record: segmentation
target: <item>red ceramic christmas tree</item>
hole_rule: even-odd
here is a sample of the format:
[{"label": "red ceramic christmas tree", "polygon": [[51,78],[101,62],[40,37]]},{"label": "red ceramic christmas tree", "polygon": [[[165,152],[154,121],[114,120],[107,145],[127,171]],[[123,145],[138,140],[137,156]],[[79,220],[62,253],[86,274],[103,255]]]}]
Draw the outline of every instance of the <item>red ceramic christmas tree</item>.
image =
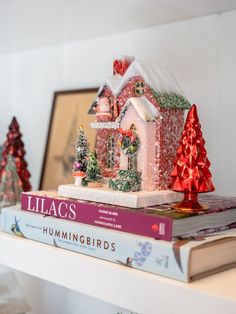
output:
[{"label": "red ceramic christmas tree", "polygon": [[1,176],[3,172],[7,163],[8,157],[8,155],[12,155],[14,157],[18,175],[21,181],[22,190],[27,191],[31,190],[31,185],[29,181],[30,176],[30,172],[26,169],[28,165],[24,158],[25,153],[24,144],[21,138],[22,138],[22,134],[21,134],[19,125],[15,117],[14,116],[9,127],[9,131],[7,134],[7,138],[4,144],[3,150],[2,153],[2,157],[0,173]]},{"label": "red ceramic christmas tree", "polygon": [[178,149],[176,158],[174,162],[174,168],[171,174],[171,186],[172,190],[184,193],[184,200],[180,203],[176,204],[174,208],[181,211],[190,212],[196,212],[207,209],[207,205],[199,203],[197,198],[199,193],[215,191],[211,179],[212,176],[209,170],[210,163],[207,157],[207,152],[204,146],[205,142],[202,136],[201,127],[197,113],[197,107],[193,104],[188,114],[180,142],[180,145]]}]

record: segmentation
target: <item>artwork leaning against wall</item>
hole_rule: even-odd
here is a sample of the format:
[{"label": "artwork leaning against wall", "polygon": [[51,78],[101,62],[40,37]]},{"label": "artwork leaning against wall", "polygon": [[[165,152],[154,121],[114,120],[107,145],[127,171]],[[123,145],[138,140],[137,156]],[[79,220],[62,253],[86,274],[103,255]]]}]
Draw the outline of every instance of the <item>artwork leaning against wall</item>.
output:
[{"label": "artwork leaning against wall", "polygon": [[75,154],[75,150],[76,142],[80,126],[83,125],[91,149],[93,151],[96,134],[96,130],[89,127],[90,123],[94,121],[94,116],[87,113],[97,94],[97,88],[92,89],[80,90],[58,91],[54,93],[54,96],[50,121],[49,125],[47,141],[44,158],[39,189],[41,190],[56,189],[61,184],[66,184],[73,183],[72,171]]}]

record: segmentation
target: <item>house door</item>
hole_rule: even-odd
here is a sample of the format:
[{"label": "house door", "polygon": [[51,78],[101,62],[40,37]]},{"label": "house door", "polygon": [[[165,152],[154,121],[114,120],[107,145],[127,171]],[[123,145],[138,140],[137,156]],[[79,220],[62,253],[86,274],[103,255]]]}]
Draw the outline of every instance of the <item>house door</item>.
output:
[{"label": "house door", "polygon": [[[133,170],[137,171],[137,151],[134,152],[136,153],[130,154],[128,156],[128,170]],[[134,124],[132,124],[130,128],[130,129],[133,133],[133,135],[138,135],[136,134],[137,130]],[[138,151],[138,146],[137,149]]]},{"label": "house door", "polygon": [[135,155],[128,156],[128,170],[133,170],[137,171],[137,154],[133,154]]}]

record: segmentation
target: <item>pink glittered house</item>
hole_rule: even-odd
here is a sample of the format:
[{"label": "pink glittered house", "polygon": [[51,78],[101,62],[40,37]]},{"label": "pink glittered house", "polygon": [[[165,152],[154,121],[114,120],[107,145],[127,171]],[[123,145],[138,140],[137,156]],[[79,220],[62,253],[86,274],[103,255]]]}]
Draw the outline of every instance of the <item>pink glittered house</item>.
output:
[{"label": "pink glittered house", "polygon": [[[115,64],[114,75],[108,78],[99,90],[95,101],[89,111],[89,113],[96,113],[96,121],[90,125],[97,129],[96,148],[96,153],[102,170],[103,176],[113,178],[111,181],[111,188],[126,191],[132,190],[132,180],[129,187],[127,184],[127,176],[134,176],[135,172],[139,175],[140,187],[134,190],[140,190],[150,191],[167,189],[169,184],[169,178],[184,122],[184,109],[190,108],[190,103],[187,101],[172,74],[166,69],[164,69],[157,65],[136,61],[128,60],[124,58]],[[123,184],[121,176],[124,176]]]}]

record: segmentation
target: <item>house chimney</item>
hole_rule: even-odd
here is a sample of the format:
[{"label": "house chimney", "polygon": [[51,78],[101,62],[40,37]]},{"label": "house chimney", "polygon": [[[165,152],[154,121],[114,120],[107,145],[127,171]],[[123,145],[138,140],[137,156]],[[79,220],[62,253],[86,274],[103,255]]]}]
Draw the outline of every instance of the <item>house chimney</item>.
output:
[{"label": "house chimney", "polygon": [[135,58],[132,56],[121,56],[116,58],[113,63],[113,75],[117,75],[118,74],[122,76],[124,75],[129,66],[134,60]]}]

